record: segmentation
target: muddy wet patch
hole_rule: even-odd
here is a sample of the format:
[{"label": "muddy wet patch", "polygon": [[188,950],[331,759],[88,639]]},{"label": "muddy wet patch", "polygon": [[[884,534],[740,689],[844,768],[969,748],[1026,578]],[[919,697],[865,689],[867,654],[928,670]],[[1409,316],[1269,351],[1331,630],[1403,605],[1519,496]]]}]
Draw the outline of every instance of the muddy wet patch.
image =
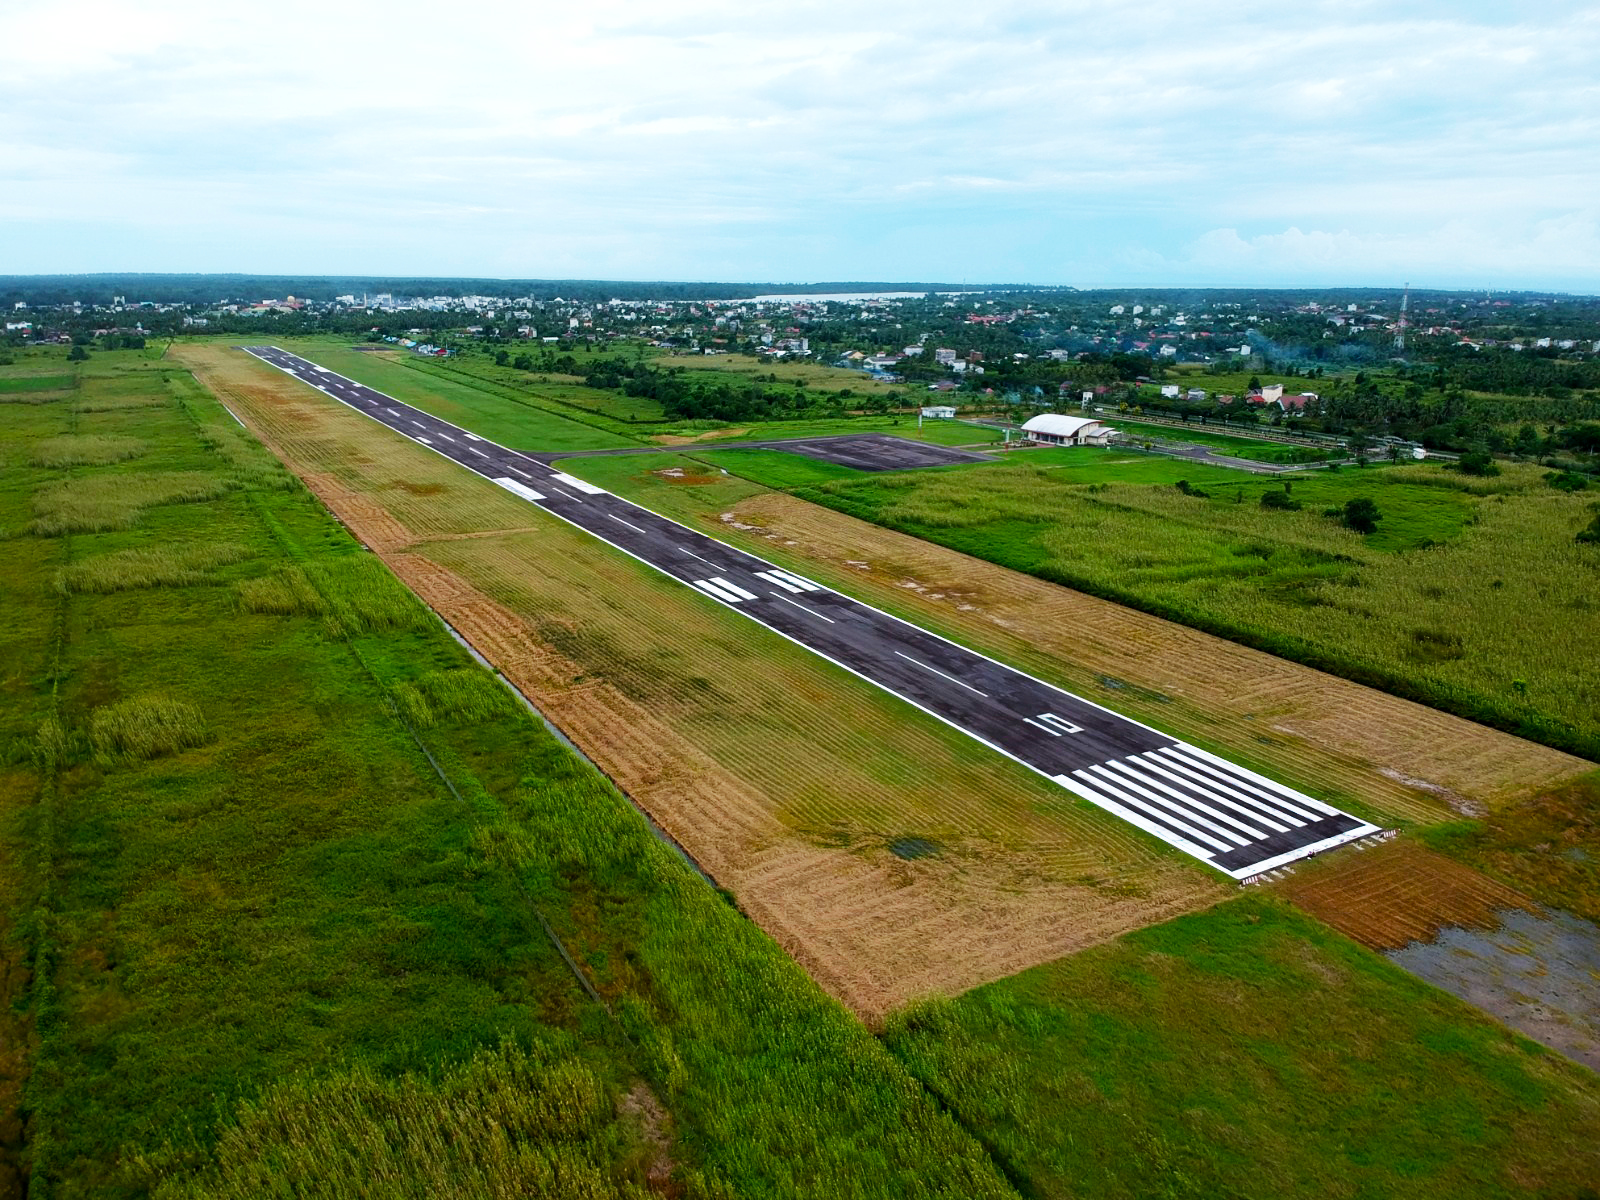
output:
[{"label": "muddy wet patch", "polygon": [[1557,910],[1506,909],[1496,913],[1497,923],[1490,929],[1445,928],[1431,941],[1414,943],[1385,955],[1409,972],[1491,1014],[1515,1030],[1600,1072],[1600,925]]}]

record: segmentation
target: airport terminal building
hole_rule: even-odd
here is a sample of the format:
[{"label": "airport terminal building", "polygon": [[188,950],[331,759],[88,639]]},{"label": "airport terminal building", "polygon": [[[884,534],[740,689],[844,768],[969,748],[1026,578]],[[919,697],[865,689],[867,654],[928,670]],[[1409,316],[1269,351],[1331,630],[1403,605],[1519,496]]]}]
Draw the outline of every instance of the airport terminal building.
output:
[{"label": "airport terminal building", "polygon": [[1093,418],[1052,414],[1040,414],[1023,423],[1022,429],[1027,439],[1041,444],[1107,446],[1117,434],[1117,431]]}]

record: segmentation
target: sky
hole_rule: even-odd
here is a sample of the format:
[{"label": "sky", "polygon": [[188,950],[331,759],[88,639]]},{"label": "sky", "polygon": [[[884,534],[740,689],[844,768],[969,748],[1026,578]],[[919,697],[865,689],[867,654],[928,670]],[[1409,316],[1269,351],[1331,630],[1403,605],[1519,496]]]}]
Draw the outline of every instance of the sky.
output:
[{"label": "sky", "polygon": [[1495,287],[1600,292],[1600,3],[1451,1],[1044,3],[625,0],[224,4],[211,0],[0,0],[0,273],[161,271],[801,282],[847,280],[1115,285]]}]

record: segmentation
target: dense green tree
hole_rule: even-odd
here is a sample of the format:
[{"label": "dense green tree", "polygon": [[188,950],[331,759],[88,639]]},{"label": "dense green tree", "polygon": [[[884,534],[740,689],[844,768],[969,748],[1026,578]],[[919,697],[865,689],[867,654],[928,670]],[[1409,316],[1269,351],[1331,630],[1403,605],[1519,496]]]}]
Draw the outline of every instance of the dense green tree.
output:
[{"label": "dense green tree", "polygon": [[1358,497],[1347,501],[1342,510],[1342,521],[1345,526],[1359,533],[1368,534],[1375,532],[1382,516],[1375,502],[1365,497]]}]

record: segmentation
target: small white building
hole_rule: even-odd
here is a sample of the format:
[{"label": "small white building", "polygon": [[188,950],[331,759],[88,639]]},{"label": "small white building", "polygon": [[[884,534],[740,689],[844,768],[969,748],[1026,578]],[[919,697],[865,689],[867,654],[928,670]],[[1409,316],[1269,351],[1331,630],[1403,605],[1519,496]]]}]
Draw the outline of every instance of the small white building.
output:
[{"label": "small white building", "polygon": [[1028,440],[1050,445],[1082,445],[1105,446],[1116,436],[1116,431],[1097,419],[1059,414],[1041,414],[1030,419],[1021,427]]},{"label": "small white building", "polygon": [[953,419],[956,415],[957,409],[952,406],[936,406],[926,406],[921,408],[921,416],[925,418],[938,419]]}]

